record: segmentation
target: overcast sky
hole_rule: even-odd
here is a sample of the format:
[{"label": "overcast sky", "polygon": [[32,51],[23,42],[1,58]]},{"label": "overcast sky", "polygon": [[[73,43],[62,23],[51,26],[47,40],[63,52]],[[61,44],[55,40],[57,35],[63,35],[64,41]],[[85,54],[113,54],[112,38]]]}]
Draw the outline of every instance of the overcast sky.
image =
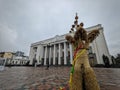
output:
[{"label": "overcast sky", "polygon": [[61,35],[66,33],[69,32],[70,28],[74,21],[75,14],[77,11],[79,18],[79,22],[84,22],[85,26],[84,25],[85,28],[99,24],[101,24],[104,28],[104,32],[109,51],[111,55],[115,55],[120,52],[120,4],[120,0],[0,0],[0,51],[15,51],[19,50],[25,52],[26,55],[29,55],[30,45],[35,42],[50,38],[55,36],[56,35]]}]

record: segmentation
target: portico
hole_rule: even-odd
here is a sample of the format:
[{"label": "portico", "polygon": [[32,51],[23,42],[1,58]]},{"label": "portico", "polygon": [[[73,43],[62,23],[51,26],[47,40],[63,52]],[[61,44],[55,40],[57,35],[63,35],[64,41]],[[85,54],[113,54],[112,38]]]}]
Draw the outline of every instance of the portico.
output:
[{"label": "portico", "polygon": [[[31,44],[29,56],[30,62],[30,64],[32,64],[34,56],[36,57],[37,61],[37,63],[43,65],[47,65],[48,62],[50,66],[51,65],[70,65],[72,63],[73,57],[73,50],[72,45],[68,43],[65,39],[65,36],[66,34],[62,35],[56,35],[55,37],[45,40],[41,41]],[[102,59],[102,55],[104,54],[109,57],[110,63],[112,63],[111,61],[109,52],[107,46],[104,35],[103,30],[103,26],[102,28],[101,24],[98,24],[98,25],[86,28],[87,32],[88,31],[95,29],[99,29],[100,33],[99,35],[90,46],[90,47],[88,51],[88,55],[90,56],[90,63],[91,61],[93,65],[98,64],[104,64]],[[68,33],[71,34],[73,33]],[[49,43],[49,47],[48,45]]]}]

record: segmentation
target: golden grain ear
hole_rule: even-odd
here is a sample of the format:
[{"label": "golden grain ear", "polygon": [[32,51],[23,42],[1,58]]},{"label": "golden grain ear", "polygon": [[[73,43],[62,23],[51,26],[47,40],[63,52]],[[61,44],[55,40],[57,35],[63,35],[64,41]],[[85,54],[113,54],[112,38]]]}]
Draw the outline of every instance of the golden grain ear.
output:
[{"label": "golden grain ear", "polygon": [[88,40],[90,43],[94,40],[96,39],[96,38],[99,34],[99,30],[92,30],[88,35]]},{"label": "golden grain ear", "polygon": [[82,36],[82,40],[85,40],[83,41],[88,42],[87,38],[88,39],[87,37],[87,33],[85,29],[83,27]]},{"label": "golden grain ear", "polygon": [[83,21],[82,23],[81,21],[80,26],[83,27],[84,25]]},{"label": "golden grain ear", "polygon": [[66,35],[65,39],[70,43],[74,43],[75,41],[73,37],[69,35]]},{"label": "golden grain ear", "polygon": [[78,29],[75,33],[75,37],[74,35],[75,40],[76,40],[80,39],[83,40],[87,42],[88,41],[87,38],[88,40],[87,35],[87,31],[83,28],[82,27],[78,28]]}]

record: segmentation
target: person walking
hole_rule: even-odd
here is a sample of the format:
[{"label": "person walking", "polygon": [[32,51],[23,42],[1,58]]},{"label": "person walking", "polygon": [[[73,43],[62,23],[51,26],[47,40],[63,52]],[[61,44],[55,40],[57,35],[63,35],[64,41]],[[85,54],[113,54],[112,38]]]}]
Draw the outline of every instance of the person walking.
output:
[{"label": "person walking", "polygon": [[36,67],[37,67],[37,61],[35,56],[33,59],[33,66]]},{"label": "person walking", "polygon": [[37,60],[35,60],[35,67],[37,67]]},{"label": "person walking", "polygon": [[50,69],[49,68],[49,61],[47,64],[46,70]]}]

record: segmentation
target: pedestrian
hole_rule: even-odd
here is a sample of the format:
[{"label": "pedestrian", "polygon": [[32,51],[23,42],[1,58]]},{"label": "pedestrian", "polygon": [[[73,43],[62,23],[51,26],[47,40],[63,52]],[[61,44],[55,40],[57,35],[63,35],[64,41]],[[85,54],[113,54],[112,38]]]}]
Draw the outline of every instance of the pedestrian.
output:
[{"label": "pedestrian", "polygon": [[37,61],[35,56],[33,59],[33,66],[36,67],[37,67]]},{"label": "pedestrian", "polygon": [[49,62],[47,62],[47,65],[46,70],[50,69],[49,68]]},{"label": "pedestrian", "polygon": [[46,67],[47,71],[49,68],[49,64],[47,64],[47,69]]},{"label": "pedestrian", "polygon": [[37,67],[37,60],[35,60],[35,67]]}]

